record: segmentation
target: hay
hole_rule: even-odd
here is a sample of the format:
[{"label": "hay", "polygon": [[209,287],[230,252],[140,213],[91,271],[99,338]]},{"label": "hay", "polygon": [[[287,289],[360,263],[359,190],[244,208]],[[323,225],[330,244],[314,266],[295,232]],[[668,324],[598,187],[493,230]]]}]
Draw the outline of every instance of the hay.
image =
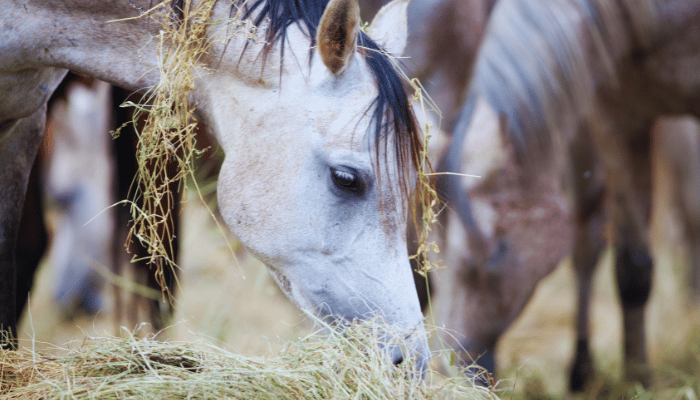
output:
[{"label": "hay", "polygon": [[[426,279],[428,272],[439,268],[439,264],[429,260],[428,252],[439,253],[439,247],[435,241],[428,241],[431,236],[432,227],[437,221],[438,213],[435,209],[439,207],[440,201],[434,186],[433,171],[429,156],[429,148],[431,136],[430,131],[432,127],[427,116],[430,113],[437,113],[439,126],[442,116],[438,107],[417,78],[410,79],[401,72],[405,79],[414,91],[412,102],[420,106],[420,111],[423,115],[421,119],[424,123],[423,129],[424,137],[424,146],[418,161],[417,183],[414,196],[414,202],[417,206],[417,210],[412,211],[413,221],[418,237],[417,243],[418,247],[416,253],[408,258],[415,259],[418,265],[416,272]],[[426,289],[430,286],[426,282]],[[421,218],[417,219],[418,213]]]},{"label": "hay", "polygon": [[[126,248],[130,250],[134,238],[142,244],[149,254],[147,263],[155,267],[156,280],[172,303],[170,291],[165,282],[163,268],[177,268],[171,257],[173,232],[172,212],[180,209],[174,204],[171,188],[173,184],[180,185],[184,178],[192,174],[193,159],[197,154],[195,147],[196,121],[187,97],[194,87],[193,71],[199,59],[205,54],[210,45],[205,36],[205,26],[211,12],[212,1],[204,1],[194,10],[190,10],[190,1],[183,2],[182,19],[172,15],[173,9],[167,0],[142,14],[139,18],[148,17],[161,25],[159,41],[160,82],[145,95],[141,105],[129,101],[124,105],[134,107],[133,125],[139,136],[136,154],[138,169],[132,185],[133,199],[130,203],[133,223],[127,237]],[[145,116],[144,128],[137,129],[139,119]],[[175,162],[178,168],[167,168]],[[119,129],[112,134],[116,137],[120,134]]]},{"label": "hay", "polygon": [[[214,43],[224,41],[237,34],[244,34],[254,39],[254,30],[240,18],[240,12],[231,18],[212,21],[212,11],[215,0],[205,0],[192,4],[192,0],[165,0],[149,10],[144,10],[138,18],[149,18],[160,25],[159,48],[159,83],[148,91],[139,104],[128,101],[123,106],[134,108],[133,125],[139,136],[137,148],[138,172],[132,185],[133,201],[127,201],[131,205],[132,223],[127,239],[126,248],[130,248],[131,241],[136,239],[146,248],[149,255],[145,261],[156,268],[155,276],[165,296],[172,302],[172,296],[164,280],[163,268],[178,268],[171,257],[173,233],[172,213],[180,209],[173,201],[172,187],[177,186],[181,191],[183,182],[189,177],[203,202],[194,173],[195,159],[203,152],[196,150],[197,121],[194,115],[194,107],[187,99],[194,89],[195,73],[203,67],[201,61]],[[212,37],[206,33],[209,25],[227,23],[226,37]],[[138,122],[142,117],[146,119],[142,128],[138,130]],[[112,136],[118,136],[121,129],[117,129]]]},{"label": "hay", "polygon": [[130,398],[147,399],[180,398],[257,399],[497,399],[496,394],[463,378],[445,379],[430,371],[424,381],[409,360],[397,367],[393,366],[372,343],[376,343],[378,329],[375,321],[353,324],[342,331],[332,330],[287,343],[280,353],[269,356],[249,357],[233,354],[203,342],[189,343],[163,343],[152,339],[122,338],[89,338],[82,345],[63,356],[33,353],[27,350],[0,352],[0,396],[4,399],[27,399],[32,398],[117,399]]}]

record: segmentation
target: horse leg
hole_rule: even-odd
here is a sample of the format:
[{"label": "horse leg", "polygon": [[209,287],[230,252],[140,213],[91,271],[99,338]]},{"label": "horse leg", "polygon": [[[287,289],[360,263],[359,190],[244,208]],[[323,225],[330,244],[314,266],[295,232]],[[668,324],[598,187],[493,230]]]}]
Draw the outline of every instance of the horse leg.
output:
[{"label": "horse leg", "polygon": [[[126,108],[117,106],[123,103],[129,94],[126,90],[114,87],[112,91],[112,102],[115,128],[122,127],[121,134],[112,140],[111,146],[115,163],[115,193],[117,201],[123,201],[128,199],[129,192],[137,169],[134,152],[134,137],[133,127],[129,122],[133,119],[130,111]],[[120,204],[115,211],[115,220],[112,250],[112,269],[115,276],[125,278],[125,266],[128,261],[125,244],[128,226],[131,219],[130,208],[128,204]],[[119,336],[123,319],[134,312],[131,310],[133,303],[133,294],[124,294],[123,284],[112,284],[115,303],[115,328]],[[130,323],[134,321],[128,318]],[[135,328],[131,324],[130,329]]]},{"label": "horse leg", "polygon": [[574,222],[573,265],[576,274],[578,289],[578,296],[576,326],[576,344],[574,361],[572,365],[569,383],[570,390],[575,392],[582,391],[591,380],[594,375],[594,371],[589,342],[590,333],[589,320],[590,304],[593,274],[601,253],[605,245],[605,241],[603,232],[605,220],[604,209],[604,175],[600,163],[595,156],[595,151],[587,130],[583,126],[579,131],[579,136],[574,142],[571,148],[571,167],[573,188],[574,208],[573,212]]},{"label": "horse leg", "polygon": [[48,237],[45,222],[43,204],[42,171],[44,166],[42,156],[38,155],[32,167],[30,175],[22,213],[16,248],[17,280],[16,314],[18,322],[27,301],[29,293],[33,283],[35,273],[45,252],[48,245]]},{"label": "horse leg", "polygon": [[[117,173],[117,198],[121,200],[128,199],[133,195],[132,188],[138,169],[138,163],[136,158],[137,138],[134,128],[131,124],[133,117],[129,109],[120,107],[115,111],[116,127],[123,126],[121,135],[113,141]],[[162,277],[158,277],[155,268],[147,262],[149,255],[146,248],[137,241],[133,241],[130,250],[139,260],[132,264],[134,280],[138,284],[161,292],[160,280],[167,286],[170,293],[174,293],[177,281],[177,273],[165,265],[163,269]],[[132,328],[137,326],[139,309],[143,309],[147,315],[154,330],[158,331],[166,327],[173,315],[174,311],[170,299],[152,299],[132,292],[127,306],[128,320]],[[179,190],[180,182],[174,182],[169,185],[172,196],[172,206],[178,210],[172,210],[172,225],[168,228],[172,235],[172,241],[168,250],[168,257],[177,264],[179,251],[180,209],[182,194]],[[124,205],[117,208],[117,220],[118,242],[122,244],[125,237],[123,229],[127,226],[131,218],[129,207]],[[128,91],[117,89],[112,91],[114,104],[121,104],[131,95]],[[117,309],[121,315],[122,303],[120,293],[114,293],[117,300]],[[122,256],[124,251],[120,245],[115,244],[114,254]],[[178,167],[172,160],[166,168],[173,171]],[[123,268],[122,264],[114,270]]]},{"label": "horse leg", "polygon": [[[688,233],[685,235],[688,242],[690,255],[690,281],[691,291],[693,299],[696,303],[700,302],[700,225],[695,224],[687,228]],[[693,207],[697,208],[698,204]]]},{"label": "horse leg", "polygon": [[664,118],[656,127],[661,129],[659,142],[661,151],[669,164],[672,176],[674,201],[679,211],[690,254],[690,283],[691,293],[696,301],[700,300],[700,124],[697,119],[689,117],[681,118]]},{"label": "horse leg", "polygon": [[[124,244],[125,236],[124,231],[128,220],[123,217],[126,207],[125,205],[118,205],[115,211],[115,222],[113,232],[113,237],[111,249],[112,253],[111,272],[114,277],[120,278],[124,276]],[[115,282],[110,285],[113,294],[114,302],[114,314],[113,318],[115,335],[120,336],[121,325],[124,312],[124,304],[121,285]]]},{"label": "horse leg", "polygon": [[623,309],[624,344],[625,364],[625,376],[628,381],[638,381],[647,386],[649,382],[648,373],[644,370],[647,360],[644,310],[651,290],[653,263],[648,247],[644,241],[636,235],[626,231],[626,237],[616,241],[617,254],[616,259],[616,269],[618,286]]},{"label": "horse leg", "polygon": [[645,307],[651,291],[653,266],[649,245],[649,227],[651,216],[651,151],[649,129],[642,134],[637,135],[637,139],[630,143],[629,158],[624,164],[625,171],[620,173],[616,179],[612,200],[612,213],[615,230],[614,244],[616,249],[615,267],[623,314],[623,332],[625,363],[625,376],[628,381],[638,381],[645,385],[650,384],[648,373],[645,368],[647,362],[645,324]]},{"label": "horse leg", "polygon": [[21,215],[31,169],[40,145],[45,122],[46,104],[31,115],[21,119],[0,122],[0,181],[2,185],[0,192],[0,329],[6,331],[9,335],[9,340],[0,339],[0,348],[16,347],[16,328],[19,317],[17,307],[17,273],[15,253]]},{"label": "horse leg", "polygon": [[[129,329],[138,330],[140,318],[139,317],[139,305],[145,303],[142,295],[138,291],[138,287],[132,290],[129,294],[129,298],[127,308],[127,321]],[[146,283],[146,271],[139,267],[139,263],[132,263],[128,264],[133,273],[132,278],[135,285],[143,287]]]}]

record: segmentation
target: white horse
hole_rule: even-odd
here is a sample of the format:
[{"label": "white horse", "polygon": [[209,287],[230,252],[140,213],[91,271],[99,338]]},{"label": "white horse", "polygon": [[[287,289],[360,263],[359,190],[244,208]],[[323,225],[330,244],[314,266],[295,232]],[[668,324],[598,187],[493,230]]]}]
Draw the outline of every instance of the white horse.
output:
[{"label": "white horse", "polygon": [[[212,20],[241,13],[261,31],[266,42],[253,43],[244,35],[235,35],[223,43],[216,43],[200,62],[191,101],[196,104],[197,116],[211,129],[226,153],[218,184],[219,207],[227,225],[248,250],[265,263],[285,293],[295,304],[336,322],[377,315],[404,330],[413,344],[409,355],[393,344],[386,349],[395,363],[410,355],[424,363],[429,356],[420,309],[409,267],[405,239],[408,192],[412,189],[422,144],[411,107],[394,65],[377,44],[392,54],[400,54],[406,42],[406,1],[396,0],[381,10],[369,28],[372,38],[360,28],[358,6],[355,0],[310,1],[260,0],[249,4],[220,0],[213,5]],[[158,84],[158,24],[146,18],[136,18],[151,2],[144,0],[116,0],[93,2],[82,0],[31,0],[6,2],[2,13],[0,51],[0,306],[0,325],[13,333],[16,323],[15,294],[13,249],[25,184],[41,136],[47,99],[69,68],[135,91]],[[219,37],[230,27],[228,21],[207,26],[207,36]],[[178,16],[179,5],[168,3]]]}]

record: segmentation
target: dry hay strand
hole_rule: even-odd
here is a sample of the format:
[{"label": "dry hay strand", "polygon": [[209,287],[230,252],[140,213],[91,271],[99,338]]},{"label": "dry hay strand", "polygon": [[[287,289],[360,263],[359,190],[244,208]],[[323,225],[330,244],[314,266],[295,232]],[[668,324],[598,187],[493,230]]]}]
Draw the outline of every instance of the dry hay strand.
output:
[{"label": "dry hay strand", "polygon": [[[263,399],[498,399],[497,394],[462,377],[446,379],[430,371],[424,380],[409,359],[395,367],[374,344],[382,337],[387,338],[385,327],[374,321],[353,323],[341,330],[325,326],[323,334],[317,333],[295,341],[287,342],[283,350],[274,355],[253,357],[237,355],[203,342],[187,343],[166,343],[147,338],[88,338],[78,349],[67,350],[64,356],[33,353],[27,350],[13,351],[5,350],[0,353],[0,396],[5,399],[25,399],[29,398],[116,399],[130,398],[147,399],[178,398]],[[390,343],[403,343],[395,335]]]},{"label": "dry hay strand", "polygon": [[[180,210],[179,205],[174,203],[172,187],[182,190],[182,185],[186,178],[191,178],[202,202],[206,205],[197,185],[194,171],[195,159],[203,152],[196,150],[196,136],[197,121],[193,114],[195,108],[187,99],[194,89],[195,73],[204,70],[201,61],[214,43],[226,40],[233,35],[243,33],[254,39],[254,29],[240,19],[240,13],[230,18],[212,21],[212,9],[216,0],[205,0],[194,3],[190,0],[165,0],[149,10],[144,10],[138,18],[150,18],[161,26],[159,40],[159,64],[160,82],[148,91],[139,104],[128,101],[123,106],[134,107],[133,123],[139,138],[137,148],[138,171],[131,189],[134,201],[126,201],[131,205],[132,223],[126,242],[127,250],[135,238],[147,249],[146,263],[155,267],[156,280],[162,288],[163,296],[172,302],[172,297],[164,279],[163,268],[178,268],[172,257],[172,240],[176,232],[172,231],[172,213]],[[226,37],[211,37],[206,30],[211,24],[227,23]],[[146,119],[144,126],[140,130],[137,123],[142,117]],[[118,137],[120,128],[112,134]]]},{"label": "dry hay strand", "polygon": [[[423,121],[418,127],[423,134],[422,141],[422,149],[412,162],[416,167],[416,177],[415,186],[410,198],[410,213],[417,235],[417,250],[415,254],[410,255],[409,259],[415,259],[418,265],[416,272],[427,278],[427,273],[438,268],[438,264],[431,262],[427,256],[429,252],[440,253],[436,241],[429,241],[432,225],[436,223],[440,201],[436,192],[434,179],[435,175],[429,155],[430,144],[433,115],[437,118],[438,129],[442,119],[442,114],[437,105],[426,91],[418,78],[412,78],[408,76],[402,67],[400,60],[394,55],[382,50],[381,52],[391,61],[396,71],[405,83],[414,92],[410,100],[415,105],[414,110],[422,114],[418,121]],[[370,23],[363,23],[361,28],[366,31]],[[365,46],[363,51],[373,51]]]},{"label": "dry hay strand", "polygon": [[[435,187],[433,168],[429,156],[429,150],[432,128],[428,114],[435,112],[438,116],[438,125],[439,127],[442,116],[437,105],[427,93],[417,78],[409,79],[405,77],[414,91],[412,102],[420,106],[420,111],[423,115],[421,119],[425,123],[422,127],[424,134],[424,145],[420,155],[416,187],[414,197],[415,206],[420,212],[412,211],[413,221],[418,237],[418,247],[415,255],[410,255],[410,259],[415,259],[418,265],[416,272],[426,279],[428,272],[439,268],[439,264],[429,260],[428,252],[439,253],[439,248],[435,240],[429,241],[431,237],[432,226],[437,222],[438,210],[440,203]],[[420,221],[416,216],[420,213]]]}]

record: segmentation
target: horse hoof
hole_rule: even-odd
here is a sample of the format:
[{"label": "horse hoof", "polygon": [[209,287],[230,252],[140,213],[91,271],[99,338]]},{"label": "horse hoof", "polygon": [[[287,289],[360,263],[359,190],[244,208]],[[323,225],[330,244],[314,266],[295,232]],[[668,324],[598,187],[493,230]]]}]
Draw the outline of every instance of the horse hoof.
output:
[{"label": "horse hoof", "polygon": [[582,392],[591,380],[594,374],[592,361],[588,350],[587,341],[579,341],[577,346],[576,357],[570,374],[569,387],[572,392]]}]

